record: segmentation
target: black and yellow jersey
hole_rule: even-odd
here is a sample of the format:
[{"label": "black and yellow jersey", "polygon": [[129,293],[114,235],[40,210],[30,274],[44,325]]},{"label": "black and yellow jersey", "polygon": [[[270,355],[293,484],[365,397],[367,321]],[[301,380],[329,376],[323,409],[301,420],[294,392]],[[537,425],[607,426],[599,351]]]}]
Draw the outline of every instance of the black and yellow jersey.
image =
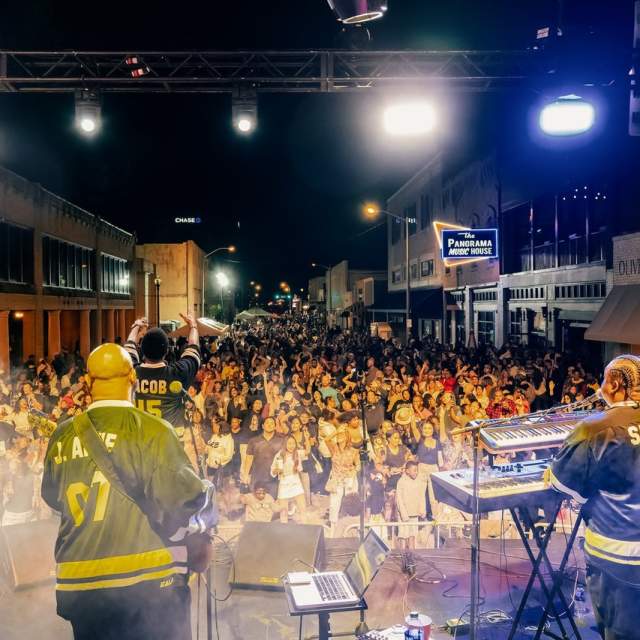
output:
[{"label": "black and yellow jersey", "polygon": [[108,482],[81,444],[71,420],[64,421],[51,437],[45,459],[42,486],[42,497],[50,507],[62,515],[55,550],[59,612],[64,609],[65,595],[89,590],[122,588],[144,583],[163,587],[185,582],[187,572],[187,550],[183,539],[189,532],[201,531],[214,524],[215,506],[208,483],[196,475],[174,431],[167,422],[138,410],[129,402],[104,400],[91,404],[87,413],[103,441],[121,480],[135,502],[126,498]]},{"label": "black and yellow jersey", "polygon": [[165,362],[155,363],[142,363],[136,344],[128,340],[123,347],[130,354],[136,371],[137,379],[135,394],[136,406],[141,410],[166,420],[174,427],[184,427],[184,410],[183,403],[184,393],[192,383],[201,363],[199,347],[193,344],[187,345],[179,359],[171,365]]},{"label": "black and yellow jersey", "polygon": [[557,489],[569,495],[582,505],[582,512],[587,524],[584,549],[590,563],[631,583],[640,585],[640,406],[636,403],[616,403],[605,410],[592,415],[580,422],[561,448],[551,466],[551,483]]}]

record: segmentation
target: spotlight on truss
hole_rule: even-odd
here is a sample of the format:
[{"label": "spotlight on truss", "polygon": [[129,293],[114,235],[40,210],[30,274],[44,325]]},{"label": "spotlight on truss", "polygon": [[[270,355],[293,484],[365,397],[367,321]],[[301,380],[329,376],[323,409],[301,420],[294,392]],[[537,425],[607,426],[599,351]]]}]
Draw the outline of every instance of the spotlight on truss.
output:
[{"label": "spotlight on truss", "polygon": [[241,134],[246,135],[253,133],[257,127],[257,95],[254,88],[239,87],[233,90],[232,99],[232,122],[235,129]]},{"label": "spotlight on truss", "polygon": [[92,136],[98,133],[101,127],[101,105],[100,94],[96,91],[83,89],[75,92],[75,124],[77,129],[85,136]]},{"label": "spotlight on truss", "polygon": [[572,94],[560,97],[545,106],[541,111],[539,117],[539,126],[544,133],[551,136],[570,136],[585,133],[594,126],[596,115],[594,105],[577,95]]},{"label": "spotlight on truss", "polygon": [[148,74],[151,70],[141,59],[136,56],[131,56],[124,59],[127,67],[130,71],[130,75],[134,78],[142,77]]},{"label": "spotlight on truss", "polygon": [[346,24],[356,24],[370,21],[382,18],[387,10],[387,0],[328,0],[329,5],[340,21]]}]

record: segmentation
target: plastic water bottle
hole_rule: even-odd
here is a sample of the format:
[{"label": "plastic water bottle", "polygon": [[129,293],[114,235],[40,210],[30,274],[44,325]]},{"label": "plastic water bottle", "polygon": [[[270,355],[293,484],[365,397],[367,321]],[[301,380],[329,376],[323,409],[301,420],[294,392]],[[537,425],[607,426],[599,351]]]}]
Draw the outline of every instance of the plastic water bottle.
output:
[{"label": "plastic water bottle", "polygon": [[583,627],[587,625],[586,617],[589,611],[586,605],[586,596],[584,586],[581,584],[577,584],[574,596],[574,619],[577,626]]},{"label": "plastic water bottle", "polygon": [[427,616],[420,615],[417,611],[412,611],[405,619],[406,628],[404,636],[405,640],[428,640],[425,636],[424,629],[432,622]]}]

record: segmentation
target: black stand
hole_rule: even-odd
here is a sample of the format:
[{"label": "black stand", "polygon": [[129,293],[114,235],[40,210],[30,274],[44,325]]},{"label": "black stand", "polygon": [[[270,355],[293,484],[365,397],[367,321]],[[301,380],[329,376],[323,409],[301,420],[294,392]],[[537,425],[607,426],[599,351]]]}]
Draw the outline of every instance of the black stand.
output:
[{"label": "black stand", "polygon": [[[535,581],[538,580],[546,600],[544,611],[538,625],[534,640],[539,640],[543,633],[556,640],[568,640],[569,636],[555,607],[554,598],[559,598],[572,631],[575,638],[581,640],[581,636],[576,625],[572,612],[561,589],[565,568],[581,523],[582,518],[580,514],[574,525],[560,564],[555,571],[547,553],[547,549],[564,497],[559,495],[556,500],[549,523],[543,531],[529,523],[525,523],[531,527],[538,550],[536,557],[523,526],[522,518],[515,509],[509,509],[532,566],[532,571],[512,624],[508,640],[512,640],[515,635]],[[550,614],[554,616],[560,631],[561,636],[544,629]],[[543,563],[548,573],[547,579],[542,573],[541,567]],[[551,589],[548,581],[551,577]]]},{"label": "black stand", "polygon": [[312,638],[318,638],[318,640],[328,640],[332,638],[343,636],[353,637],[354,632],[340,633],[332,633],[330,625],[330,615],[333,613],[338,613],[356,611],[360,611],[361,613],[367,609],[366,601],[362,598],[358,603],[347,605],[342,607],[309,609],[298,609],[292,596],[288,581],[283,582],[290,615],[293,616],[318,615],[318,636],[312,636]]},{"label": "black stand", "polygon": [[[362,432],[363,442],[359,452],[360,466],[360,493],[361,505],[359,523],[359,541],[361,545],[364,540],[365,536],[365,528],[364,524],[365,520],[367,489],[367,470],[369,437],[366,422],[366,387],[364,383],[364,372],[360,372],[358,382],[356,387],[359,396],[361,416]],[[366,606],[360,609],[360,620],[355,631],[356,636],[367,634],[369,630],[365,617]]]}]

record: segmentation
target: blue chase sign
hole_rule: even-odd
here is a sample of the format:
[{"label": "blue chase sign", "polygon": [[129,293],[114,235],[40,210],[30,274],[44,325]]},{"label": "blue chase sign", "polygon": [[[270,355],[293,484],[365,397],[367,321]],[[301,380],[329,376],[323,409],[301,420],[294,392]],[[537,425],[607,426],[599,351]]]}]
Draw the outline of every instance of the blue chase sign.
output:
[{"label": "blue chase sign", "polygon": [[469,229],[465,230],[451,229],[442,229],[442,255],[443,259],[450,260],[462,259],[466,260],[475,259],[498,258],[497,229]]}]

